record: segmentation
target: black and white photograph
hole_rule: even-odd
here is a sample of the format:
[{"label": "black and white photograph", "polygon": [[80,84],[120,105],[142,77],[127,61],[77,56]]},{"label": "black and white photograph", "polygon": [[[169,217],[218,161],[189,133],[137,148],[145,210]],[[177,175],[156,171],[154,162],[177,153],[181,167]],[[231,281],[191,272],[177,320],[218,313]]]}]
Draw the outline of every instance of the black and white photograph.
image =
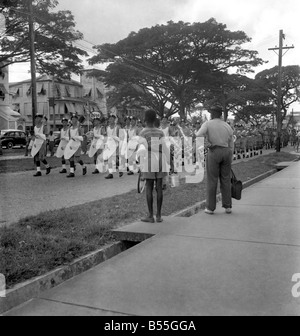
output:
[{"label": "black and white photograph", "polygon": [[300,316],[300,69],[299,0],[0,0],[0,316],[90,316],[104,318],[98,326],[100,332],[182,332],[199,333],[202,329],[199,318],[206,316]]}]

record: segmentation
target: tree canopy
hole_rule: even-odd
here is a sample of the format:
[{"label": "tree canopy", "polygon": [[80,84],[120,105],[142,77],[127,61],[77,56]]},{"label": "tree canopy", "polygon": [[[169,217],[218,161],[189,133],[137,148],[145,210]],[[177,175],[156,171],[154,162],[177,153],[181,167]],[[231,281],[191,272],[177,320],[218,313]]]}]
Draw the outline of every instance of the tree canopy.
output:
[{"label": "tree canopy", "polygon": [[[74,17],[70,11],[54,11],[58,4],[58,0],[47,0],[41,1],[33,0],[33,17],[35,33],[35,43],[37,71],[41,73],[52,74],[61,77],[69,78],[72,72],[78,74],[83,68],[80,56],[87,56],[86,52],[76,46],[74,43],[79,40],[83,39],[83,35],[75,29]],[[29,19],[28,4],[28,0],[1,0],[0,5],[0,14],[4,15],[6,19],[6,29],[5,34],[0,35],[0,47],[1,51],[0,58],[0,63],[8,64],[28,62],[30,59],[29,30],[28,23]]]},{"label": "tree canopy", "polygon": [[289,107],[294,103],[300,101],[300,66],[296,65],[291,66],[287,66],[282,68],[282,92],[280,101],[278,103],[278,82],[279,70],[278,66],[272,68],[261,72],[257,74],[255,79],[260,88],[264,88],[268,92],[270,104],[272,104],[276,110],[279,104],[282,112],[281,116],[281,120],[276,120],[281,123],[286,118]]},{"label": "tree canopy", "polygon": [[[226,25],[219,23],[213,18],[206,22],[193,24],[181,22],[175,23],[171,21],[166,24],[142,29],[138,32],[133,32],[126,38],[115,44],[105,44],[97,46],[98,55],[90,59],[91,64],[110,62],[105,79],[107,84],[116,87],[138,85],[146,94],[138,96],[147,105],[152,99],[152,106],[156,105],[160,114],[164,113],[167,105],[173,113],[179,113],[182,118],[186,117],[187,110],[192,108],[205,100],[211,101],[213,97],[219,99],[220,89],[220,83],[216,84],[216,80],[222,74],[226,77],[229,72],[244,74],[251,72],[253,67],[263,64],[256,51],[243,49],[242,45],[251,40],[243,31],[231,31],[227,29]],[[211,92],[209,99],[204,93]]]},{"label": "tree canopy", "polygon": [[[294,103],[300,100],[300,66],[288,66],[282,68],[282,95],[279,103],[278,100],[278,66],[273,68],[262,71],[256,75],[255,79],[247,79],[247,84],[241,93],[241,97],[243,100],[240,105],[237,105],[234,113],[237,121],[242,120],[247,123],[251,123],[255,126],[260,126],[276,119],[282,125],[283,121],[286,118],[289,107]],[[280,104],[282,113],[279,121],[277,117],[278,104]]]}]

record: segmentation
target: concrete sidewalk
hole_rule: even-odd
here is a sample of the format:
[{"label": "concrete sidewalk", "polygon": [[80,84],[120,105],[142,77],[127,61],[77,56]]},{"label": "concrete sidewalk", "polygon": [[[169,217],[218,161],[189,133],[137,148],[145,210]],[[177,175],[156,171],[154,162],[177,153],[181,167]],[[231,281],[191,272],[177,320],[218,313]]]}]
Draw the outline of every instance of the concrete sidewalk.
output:
[{"label": "concrete sidewalk", "polygon": [[266,315],[270,316],[287,315],[300,315],[300,298],[295,298],[291,292],[296,284],[292,282],[293,275],[300,272],[300,162],[296,162],[288,168],[245,190],[241,201],[235,201],[233,215],[226,215],[220,205],[214,216],[207,215],[203,212],[190,218],[166,218],[163,224],[148,224],[137,223],[119,230],[119,234],[127,239],[142,240],[141,236],[153,236],[147,240],[85,273],[45,293],[30,302],[7,313],[6,316],[72,316],[76,315],[111,316],[133,315],[144,316],[165,316]]}]

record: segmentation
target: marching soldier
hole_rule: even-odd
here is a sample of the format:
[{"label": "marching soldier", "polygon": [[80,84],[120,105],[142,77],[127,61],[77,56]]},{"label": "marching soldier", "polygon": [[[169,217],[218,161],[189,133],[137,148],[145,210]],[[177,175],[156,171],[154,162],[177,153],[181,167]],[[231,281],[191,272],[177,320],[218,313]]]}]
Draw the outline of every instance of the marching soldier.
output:
[{"label": "marching soldier", "polygon": [[70,163],[70,174],[66,177],[69,178],[74,178],[75,176],[75,159],[82,166],[83,170],[84,177],[87,173],[87,168],[83,161],[81,159],[82,143],[84,139],[83,136],[83,131],[79,123],[79,119],[77,115],[73,115],[71,119],[72,126],[70,127],[69,132],[69,138],[70,140],[66,150],[65,158],[70,157],[69,159]]},{"label": "marching soldier", "polygon": [[[89,154],[90,157],[94,157],[95,171],[91,174],[95,175],[100,173],[97,167],[98,158],[99,156],[102,152],[103,146],[102,147],[100,142],[102,138],[104,142],[105,130],[104,131],[103,126],[105,123],[105,119],[95,118],[94,121],[93,138]],[[103,142],[102,141],[102,145],[103,145]]]},{"label": "marching soldier", "polygon": [[33,156],[37,171],[34,177],[38,177],[42,176],[41,169],[41,161],[46,167],[46,175],[49,175],[51,171],[51,168],[45,158],[46,156],[46,139],[48,132],[47,128],[45,125],[45,121],[48,121],[41,115],[36,115],[35,119],[36,125],[34,128],[34,134],[33,141],[34,139],[32,150],[32,156]]},{"label": "marching soldier", "polygon": [[[104,160],[108,161],[109,169],[108,167],[109,174],[104,178],[108,179],[112,179],[115,177],[113,176],[114,170],[114,166],[115,164],[118,170],[120,165],[119,151],[120,133],[120,129],[116,124],[116,116],[112,115],[111,115],[109,119],[109,124],[106,130],[107,138],[106,148],[104,151]],[[119,172],[119,177],[123,177],[123,172]],[[116,162],[114,160],[115,158]]]},{"label": "marching soldier", "polygon": [[[128,130],[127,128],[127,143],[128,143],[135,137],[136,137],[138,132],[136,124],[136,119],[133,115],[133,117],[130,117],[130,125]],[[136,161],[136,157],[137,156],[133,155],[129,158],[128,159],[128,171],[127,175],[134,175],[134,164]]]},{"label": "marching soldier", "polygon": [[60,143],[57,150],[56,155],[57,158],[62,158],[62,169],[60,172],[60,174],[67,174],[66,161],[64,157],[64,152],[67,145],[69,141],[69,123],[68,119],[64,118],[62,120],[63,127],[61,130],[60,139]]}]

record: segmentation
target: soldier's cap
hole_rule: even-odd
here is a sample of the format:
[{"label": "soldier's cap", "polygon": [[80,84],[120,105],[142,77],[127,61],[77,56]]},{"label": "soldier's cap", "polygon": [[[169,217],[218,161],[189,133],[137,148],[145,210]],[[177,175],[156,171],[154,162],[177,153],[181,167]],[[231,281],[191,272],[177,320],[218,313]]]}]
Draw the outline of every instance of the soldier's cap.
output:
[{"label": "soldier's cap", "polygon": [[35,117],[35,119],[39,118],[43,118],[44,116],[40,114],[37,114]]},{"label": "soldier's cap", "polygon": [[63,118],[61,122],[63,123],[64,122],[68,122],[69,120],[67,118]]}]

